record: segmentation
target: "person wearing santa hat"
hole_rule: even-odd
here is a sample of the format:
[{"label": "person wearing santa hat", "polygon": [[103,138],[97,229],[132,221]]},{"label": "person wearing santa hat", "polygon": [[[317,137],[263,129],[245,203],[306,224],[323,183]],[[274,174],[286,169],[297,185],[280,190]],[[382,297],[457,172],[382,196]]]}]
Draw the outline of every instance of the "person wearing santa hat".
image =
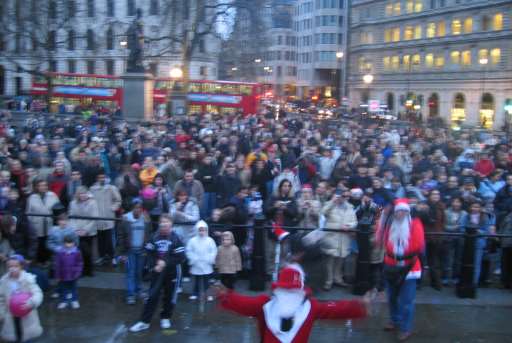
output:
[{"label": "person wearing santa hat", "polygon": [[304,286],[304,273],[299,264],[290,264],[280,271],[278,280],[272,284],[272,295],[246,296],[218,287],[218,294],[221,307],[244,316],[255,317],[258,323],[258,328],[262,343],[307,343],[314,323],[317,319],[356,319],[366,317],[370,299],[368,294],[362,300],[320,302],[310,295],[310,290]]},{"label": "person wearing santa hat", "polygon": [[385,251],[384,262],[384,276],[386,284],[391,322],[384,327],[385,331],[392,331],[399,330],[398,339],[403,342],[411,336],[412,331],[417,280],[421,277],[421,264],[419,256],[425,250],[424,231],[420,218],[411,218],[411,210],[407,199],[397,199],[394,204],[394,208],[387,213],[382,215],[378,229],[378,235]]}]

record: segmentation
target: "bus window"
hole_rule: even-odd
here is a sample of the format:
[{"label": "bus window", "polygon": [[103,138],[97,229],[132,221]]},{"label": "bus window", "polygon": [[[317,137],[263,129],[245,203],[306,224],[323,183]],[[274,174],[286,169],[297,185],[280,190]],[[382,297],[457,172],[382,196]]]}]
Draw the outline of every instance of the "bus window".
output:
[{"label": "bus window", "polygon": [[189,85],[189,92],[196,93],[200,93],[201,91],[201,83],[191,82]]},{"label": "bus window", "polygon": [[243,95],[251,95],[252,93],[252,86],[246,85],[240,85],[240,94]]}]

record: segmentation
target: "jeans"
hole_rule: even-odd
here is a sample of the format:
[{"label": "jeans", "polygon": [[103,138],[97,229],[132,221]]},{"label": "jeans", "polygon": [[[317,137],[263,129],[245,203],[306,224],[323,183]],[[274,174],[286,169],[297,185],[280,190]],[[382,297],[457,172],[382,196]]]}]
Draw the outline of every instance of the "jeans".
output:
[{"label": "jeans", "polygon": [[213,210],[216,206],[216,200],[217,194],[213,192],[204,192],[201,207],[201,218],[209,218]]},{"label": "jeans", "polygon": [[114,256],[113,245],[113,229],[108,229],[106,230],[99,230],[97,234],[98,240],[98,249],[99,257],[104,258],[113,258]]},{"label": "jeans", "polygon": [[479,246],[475,249],[474,264],[473,284],[478,286],[479,282],[482,264],[482,261],[484,253],[484,248]]},{"label": "jeans", "polygon": [[443,282],[452,281],[458,277],[460,272],[461,259],[462,257],[461,250],[463,242],[458,238],[454,237],[455,238],[445,238],[442,243],[442,278]]},{"label": "jeans", "polygon": [[414,303],[416,292],[416,287],[417,279],[406,279],[403,284],[399,289],[391,286],[386,282],[389,310],[392,323],[402,332],[411,332],[413,322],[415,305]]},{"label": "jeans", "polygon": [[140,291],[140,287],[142,278],[142,273],[144,262],[143,249],[139,250],[133,250],[128,253],[127,257],[126,272],[126,276],[127,296],[130,297],[134,296]]},{"label": "jeans", "polygon": [[205,294],[206,290],[208,289],[209,285],[208,280],[209,282],[210,275],[194,275],[194,290],[193,295],[198,296]]},{"label": "jeans", "polygon": [[[61,302],[67,302],[68,300],[72,301],[76,301],[78,300],[77,295],[77,285],[76,287],[77,282],[76,280],[72,280],[70,281],[59,281],[58,288],[59,293]],[[70,299],[67,298],[70,296]]]}]

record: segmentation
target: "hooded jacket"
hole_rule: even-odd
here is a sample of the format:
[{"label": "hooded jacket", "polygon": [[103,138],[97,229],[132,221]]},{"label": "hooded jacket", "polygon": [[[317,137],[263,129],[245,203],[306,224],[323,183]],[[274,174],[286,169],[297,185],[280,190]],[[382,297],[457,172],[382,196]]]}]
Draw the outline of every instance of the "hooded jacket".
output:
[{"label": "hooded jacket", "polygon": [[[99,217],[99,212],[98,205],[95,199],[91,197],[85,201],[73,200],[70,205],[69,214],[71,216],[82,216]],[[97,232],[97,225],[98,221],[90,219],[71,219],[69,226],[77,230],[84,230],[87,232],[86,236],[96,236]]]},{"label": "hooded jacket", "polygon": [[220,274],[235,274],[242,269],[241,261],[241,257],[239,249],[235,244],[235,240],[232,232],[230,231],[223,232],[231,237],[232,244],[228,246],[220,245],[218,248],[215,264]]},{"label": "hooded jacket", "polygon": [[[190,273],[193,275],[208,275],[213,273],[213,267],[217,254],[217,248],[213,239],[207,235],[203,237],[196,233],[196,236],[190,239],[186,246],[185,252],[190,266]],[[194,231],[197,232],[200,227],[204,227],[208,232],[208,226],[206,222],[201,220],[194,225]]]}]

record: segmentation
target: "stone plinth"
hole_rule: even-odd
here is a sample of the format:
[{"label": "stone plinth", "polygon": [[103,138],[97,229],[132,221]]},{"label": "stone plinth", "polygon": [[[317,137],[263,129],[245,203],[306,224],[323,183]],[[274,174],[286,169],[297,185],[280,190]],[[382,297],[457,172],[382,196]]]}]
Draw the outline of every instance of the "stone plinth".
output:
[{"label": "stone plinth", "polygon": [[137,73],[127,72],[122,77],[124,85],[123,96],[123,109],[122,109],[124,118],[128,121],[138,121],[151,120],[153,117],[153,99],[154,79],[152,75],[147,73]]}]

